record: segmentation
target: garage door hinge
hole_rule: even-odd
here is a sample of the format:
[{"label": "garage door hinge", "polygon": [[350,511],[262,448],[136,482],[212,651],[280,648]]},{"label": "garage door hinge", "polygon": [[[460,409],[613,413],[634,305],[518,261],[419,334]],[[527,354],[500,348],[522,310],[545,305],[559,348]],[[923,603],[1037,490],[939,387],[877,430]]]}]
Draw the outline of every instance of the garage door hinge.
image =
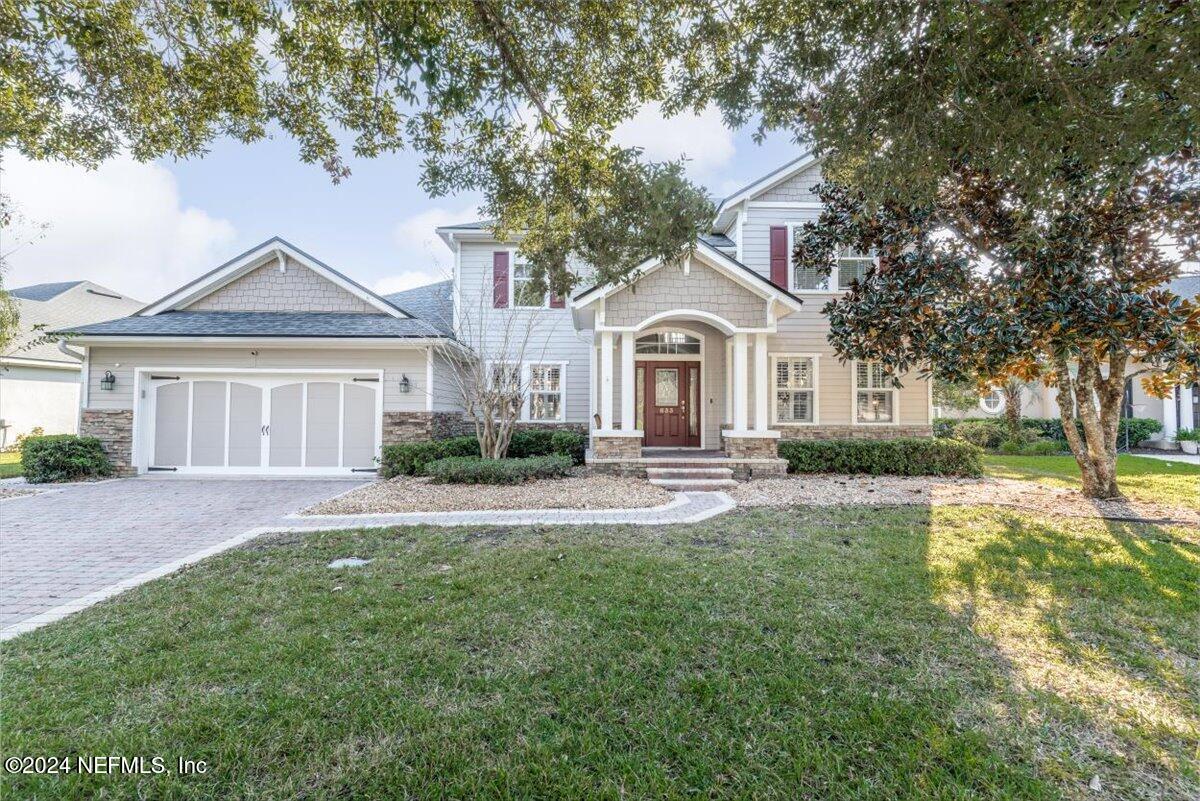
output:
[{"label": "garage door hinge", "polygon": [[176,472],[178,468],[174,467],[162,467],[150,466],[146,469],[149,471],[163,471]]},{"label": "garage door hinge", "polygon": [[181,378],[178,376],[156,375],[153,374],[149,376],[151,380],[178,380]]},{"label": "garage door hinge", "polygon": [[377,382],[380,380],[377,378],[360,378],[356,377],[351,379],[354,382]]}]

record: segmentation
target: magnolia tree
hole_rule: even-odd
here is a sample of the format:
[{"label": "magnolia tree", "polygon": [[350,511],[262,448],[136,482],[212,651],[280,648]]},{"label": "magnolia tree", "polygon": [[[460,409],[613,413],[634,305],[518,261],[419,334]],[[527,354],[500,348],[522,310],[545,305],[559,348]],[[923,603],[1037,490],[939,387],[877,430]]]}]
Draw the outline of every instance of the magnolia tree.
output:
[{"label": "magnolia tree", "polygon": [[1181,257],[1195,257],[1200,206],[1189,193],[1197,177],[1197,161],[1191,152],[1137,172],[1136,179],[1120,190],[1097,188],[1086,172],[1064,169],[1055,183],[1056,194],[1026,198],[1016,186],[962,167],[945,182],[935,205],[865,204],[860,194],[829,183],[817,189],[827,209],[798,235],[793,256],[803,266],[828,271],[837,248],[847,245],[877,253],[877,264],[842,297],[827,304],[832,342],[842,358],[879,360],[895,376],[915,369],[942,379],[1003,386],[1006,382],[1044,380],[1056,387],[1063,429],[1082,474],[1085,495],[1101,498],[1118,496],[1115,465],[1118,427],[1126,377],[1139,375],[1148,391],[1161,396],[1173,385],[1200,378],[1200,305],[1166,291],[1162,284],[1178,273]]},{"label": "magnolia tree", "polygon": [[[527,404],[536,402],[531,396],[542,397],[542,391],[552,389],[546,382],[554,382],[561,403],[566,401],[561,391],[566,378],[559,373],[550,374],[526,365],[544,363],[553,331],[544,321],[545,316],[516,310],[494,310],[490,304],[492,294],[478,292],[478,303],[463,303],[459,305],[455,339],[435,345],[435,357],[452,368],[441,372],[452,382],[454,392],[466,418],[473,423],[482,457],[497,459],[506,456],[515,426]],[[452,320],[445,320],[442,327],[451,331]],[[558,365],[546,365],[545,370],[560,371]]]}]

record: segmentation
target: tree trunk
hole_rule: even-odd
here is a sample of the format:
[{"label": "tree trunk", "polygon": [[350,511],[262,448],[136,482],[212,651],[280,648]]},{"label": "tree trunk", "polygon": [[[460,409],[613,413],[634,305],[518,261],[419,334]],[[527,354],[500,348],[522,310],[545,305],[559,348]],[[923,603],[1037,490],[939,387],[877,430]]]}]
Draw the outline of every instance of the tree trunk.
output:
[{"label": "tree trunk", "polygon": [[1005,402],[1004,414],[1009,435],[1009,439],[1015,442],[1021,442],[1023,437],[1021,422],[1021,384],[1011,380],[1002,385],[1001,392]]},{"label": "tree trunk", "polygon": [[[1065,359],[1058,361],[1055,368],[1060,418],[1066,438],[1081,472],[1083,494],[1088,498],[1105,499],[1122,497],[1117,485],[1116,464],[1116,448],[1121,396],[1120,389],[1114,399],[1112,392],[1113,371],[1117,370],[1116,385],[1123,390],[1124,359],[1110,357],[1110,376],[1107,380],[1101,376],[1098,363],[1090,354],[1080,358],[1077,378],[1071,379]],[[1072,413],[1072,399],[1077,410],[1083,433],[1081,437]]]}]

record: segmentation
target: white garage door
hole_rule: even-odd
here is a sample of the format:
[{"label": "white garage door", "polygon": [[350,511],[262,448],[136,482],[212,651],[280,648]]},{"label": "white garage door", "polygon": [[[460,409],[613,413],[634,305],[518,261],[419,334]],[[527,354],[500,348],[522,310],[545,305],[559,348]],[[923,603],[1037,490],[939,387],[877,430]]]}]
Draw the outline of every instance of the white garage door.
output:
[{"label": "white garage door", "polygon": [[159,370],[148,375],[149,470],[206,473],[289,474],[333,474],[373,471],[380,446],[381,376],[376,371],[360,374],[225,375],[173,373]]}]

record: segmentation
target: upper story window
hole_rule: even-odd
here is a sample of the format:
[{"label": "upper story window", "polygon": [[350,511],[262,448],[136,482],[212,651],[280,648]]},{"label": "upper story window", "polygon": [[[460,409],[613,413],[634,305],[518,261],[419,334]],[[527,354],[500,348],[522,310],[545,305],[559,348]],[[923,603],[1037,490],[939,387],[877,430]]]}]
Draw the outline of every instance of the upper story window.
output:
[{"label": "upper story window", "polygon": [[897,421],[897,390],[884,370],[881,363],[861,361],[854,363],[855,391],[855,422],[859,424],[870,424],[893,423]]},{"label": "upper story window", "polygon": [[[834,287],[839,291],[848,290],[854,280],[863,278],[874,262],[876,256],[871,252],[863,252],[849,246],[840,249],[829,275],[825,276],[819,274],[816,270],[793,265],[791,271],[792,291],[832,291]],[[788,248],[789,260],[796,230],[803,223],[791,225]]]},{"label": "upper story window", "polygon": [[534,291],[532,277],[532,267],[523,259],[518,257],[513,260],[511,283],[512,303],[513,308],[543,308],[548,305],[549,295],[544,292],[539,294]]},{"label": "upper story window", "polygon": [[638,354],[700,354],[701,346],[699,338],[679,332],[672,331],[651,334],[637,338],[634,351]]}]

